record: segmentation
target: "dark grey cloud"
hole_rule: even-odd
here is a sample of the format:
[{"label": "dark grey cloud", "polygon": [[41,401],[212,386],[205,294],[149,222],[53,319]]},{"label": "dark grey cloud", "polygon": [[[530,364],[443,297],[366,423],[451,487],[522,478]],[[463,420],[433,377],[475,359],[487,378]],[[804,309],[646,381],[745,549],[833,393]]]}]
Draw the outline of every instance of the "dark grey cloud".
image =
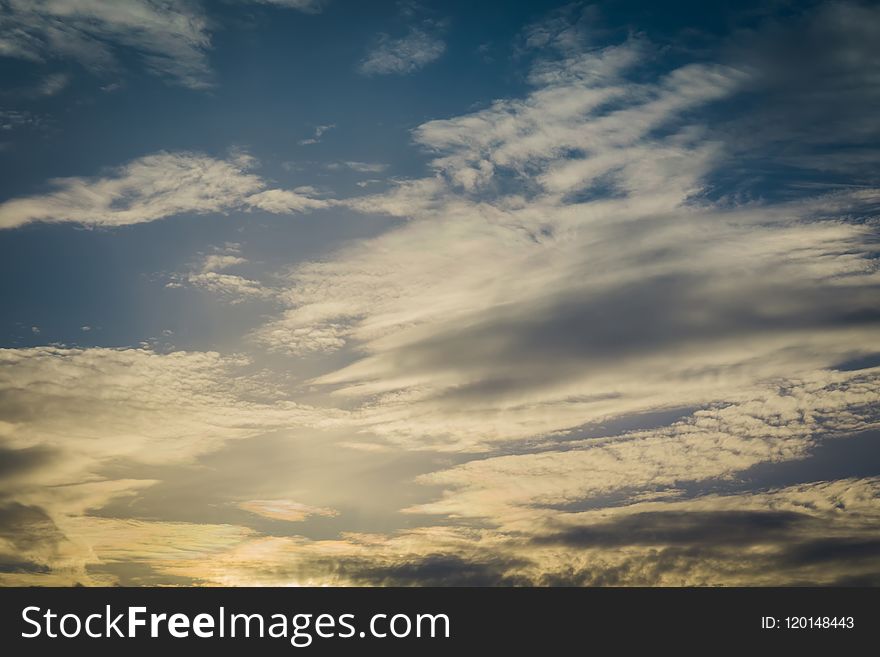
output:
[{"label": "dark grey cloud", "polygon": [[796,546],[787,552],[785,559],[788,565],[795,565],[830,563],[843,561],[851,563],[857,561],[868,561],[880,565],[880,539],[860,537],[856,538],[846,537],[813,540]]},{"label": "dark grey cloud", "polygon": [[339,563],[335,569],[337,573],[369,585],[393,586],[516,586],[529,585],[531,580],[515,572],[530,562],[524,558],[485,557],[471,558],[458,555],[442,554],[434,554],[415,559],[405,560],[389,565],[378,565],[354,561]]},{"label": "dark grey cloud", "polygon": [[51,552],[66,539],[63,534],[44,510],[35,506],[29,506],[14,502],[0,506],[0,538],[9,543],[18,555],[29,553],[38,549],[46,549]]},{"label": "dark grey cloud", "polygon": [[13,478],[20,474],[23,474],[50,463],[57,454],[53,449],[42,445],[18,449],[12,449],[0,445],[0,485],[4,480]]},{"label": "dark grey cloud", "polygon": [[846,575],[842,576],[832,583],[832,586],[851,587],[876,587],[880,586],[880,573],[868,573],[857,575]]},{"label": "dark grey cloud", "polygon": [[720,547],[743,546],[774,542],[817,522],[810,516],[787,511],[782,512],[770,511],[663,511],[627,515],[608,523],[572,528],[535,539],[536,544],[559,544],[571,547],[618,547],[632,545],[686,546],[707,546]]},{"label": "dark grey cloud", "polygon": [[0,505],[0,541],[8,546],[6,552],[0,551],[0,573],[25,573],[35,575],[45,574],[51,572],[52,562],[57,556],[62,545],[67,539],[44,510],[36,506],[29,506],[15,502]]},{"label": "dark grey cloud", "polygon": [[[400,559],[391,563],[368,559],[315,560],[299,567],[306,573],[326,572],[345,580],[366,585],[399,586],[644,586],[673,583],[703,585],[729,577],[751,581],[770,576],[776,584],[807,585],[829,583],[857,586],[872,585],[880,575],[880,541],[858,535],[824,538],[820,532],[835,527],[805,514],[768,511],[731,511],[727,512],[667,512],[636,514],[608,524],[575,528],[533,541],[540,547],[560,546],[570,550],[570,563],[555,561],[542,563],[539,555],[529,559],[523,551],[514,556],[477,547],[468,554],[434,554]],[[604,556],[627,547],[632,557],[609,561]],[[593,556],[577,559],[577,549]]]},{"label": "dark grey cloud", "polygon": [[27,560],[12,558],[0,557],[0,573],[28,574],[35,575],[47,574],[52,570],[44,564],[39,564],[35,562]]},{"label": "dark grey cloud", "polygon": [[762,280],[752,276],[739,288],[717,293],[711,279],[683,273],[623,284],[604,292],[572,292],[503,309],[461,328],[453,327],[421,341],[408,344],[385,357],[408,372],[459,371],[468,382],[441,394],[440,400],[453,405],[477,401],[497,400],[513,394],[581,376],[591,366],[610,366],[619,361],[686,347],[703,346],[723,340],[849,326],[875,326],[880,324],[880,297],[875,289],[862,285],[821,287],[812,282]]},{"label": "dark grey cloud", "polygon": [[570,528],[533,539],[537,545],[557,545],[581,550],[639,548],[639,556],[607,568],[598,567],[574,568],[541,576],[541,583],[548,585],[655,585],[672,576],[695,584],[707,576],[706,569],[716,569],[715,577],[736,574],[748,580],[770,572],[780,584],[809,585],[827,581],[830,574],[834,583],[854,585],[873,585],[880,573],[880,541],[857,527],[848,527],[844,519],[787,511],[735,511],[660,511],[626,515],[605,523]]}]

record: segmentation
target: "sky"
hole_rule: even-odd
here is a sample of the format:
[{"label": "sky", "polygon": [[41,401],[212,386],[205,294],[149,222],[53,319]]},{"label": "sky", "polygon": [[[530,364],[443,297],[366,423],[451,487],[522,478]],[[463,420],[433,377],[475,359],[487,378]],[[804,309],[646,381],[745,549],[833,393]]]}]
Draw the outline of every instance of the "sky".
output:
[{"label": "sky", "polygon": [[880,585],[880,6],[860,2],[520,2],[288,0],[0,0],[0,585],[26,585]]}]

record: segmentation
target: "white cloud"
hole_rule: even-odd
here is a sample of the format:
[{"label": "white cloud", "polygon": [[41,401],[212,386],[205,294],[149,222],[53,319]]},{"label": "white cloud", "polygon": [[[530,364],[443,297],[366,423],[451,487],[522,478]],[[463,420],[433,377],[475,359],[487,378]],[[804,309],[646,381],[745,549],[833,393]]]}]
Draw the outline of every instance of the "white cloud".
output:
[{"label": "white cloud", "polygon": [[805,458],[818,436],[841,436],[880,427],[880,416],[872,403],[880,393],[880,368],[856,372],[817,371],[795,383],[768,385],[727,404],[695,412],[692,416],[657,430],[635,431],[619,436],[561,442],[551,442],[534,453],[486,458],[423,476],[423,482],[443,486],[446,492],[442,499],[409,509],[415,512],[428,512],[459,517],[478,516],[501,522],[507,519],[519,520],[524,509],[567,504],[622,491],[652,491],[672,488],[679,483],[728,478],[757,464]]},{"label": "white cloud", "polygon": [[[664,184],[692,185],[707,168],[705,162],[692,160],[711,155],[711,143],[701,143],[702,135],[692,130],[673,134],[664,140],[650,137],[659,127],[675,128],[685,110],[732,94],[744,77],[735,69],[702,65],[684,66],[652,84],[631,83],[622,76],[641,62],[645,45],[636,41],[590,53],[574,55],[532,77],[539,87],[524,100],[498,101],[486,110],[454,119],[430,121],[415,130],[416,141],[441,154],[433,164],[467,192],[491,182],[496,167],[537,183],[547,191],[559,194],[586,189],[607,177],[610,185],[647,193]],[[621,108],[603,113],[604,107],[618,102]],[[675,173],[683,165],[687,170]]]},{"label": "white cloud", "polygon": [[266,182],[250,171],[255,161],[248,156],[240,155],[223,160],[196,153],[180,152],[176,153],[160,152],[134,160],[99,178],[60,178],[49,181],[54,190],[44,195],[8,200],[0,205],[0,228],[14,228],[33,221],[70,222],[91,226],[121,226],[153,221],[181,214],[221,213],[236,209],[258,209],[279,213],[299,212],[327,206],[328,202],[284,190],[266,189]]},{"label": "white cloud", "polygon": [[193,153],[173,153],[161,152],[135,160],[113,171],[111,175],[101,178],[64,178],[51,181],[54,191],[42,196],[10,200],[0,205],[0,227],[11,228],[33,221],[72,222],[97,226],[117,226],[141,223],[187,212],[196,213],[220,212],[241,205],[246,197],[264,188],[260,178],[248,172],[250,161],[245,159],[219,160]]},{"label": "white cloud", "polygon": [[247,203],[251,206],[268,212],[281,214],[298,213],[328,207],[334,203],[330,200],[317,199],[307,195],[288,190],[272,189],[251,195],[247,199]]},{"label": "white cloud", "polygon": [[380,173],[387,169],[387,165],[382,163],[353,161],[345,161],[326,165],[326,168],[333,170],[344,168],[346,168],[359,173]]},{"label": "white cloud", "polygon": [[215,249],[215,251],[204,256],[201,263],[200,272],[205,273],[224,270],[239,265],[246,264],[248,261],[240,255],[241,249],[239,244],[227,244],[223,248]]},{"label": "white cloud", "polygon": [[257,281],[237,274],[227,272],[226,270],[247,264],[248,260],[240,255],[240,244],[230,243],[202,257],[201,261],[194,271],[172,275],[166,287],[176,288],[189,286],[202,289],[228,299],[234,304],[240,303],[248,299],[272,299],[278,291]]},{"label": "white cloud", "polygon": [[271,299],[276,291],[265,287],[257,281],[236,275],[209,271],[207,272],[193,273],[186,275],[185,279],[188,284],[225,297],[229,297],[234,305],[248,299]]},{"label": "white cloud", "polygon": [[446,50],[446,43],[441,39],[420,29],[412,28],[406,36],[394,40],[385,34],[380,35],[378,43],[367,55],[360,65],[359,70],[366,75],[407,74],[415,71],[438,59]]},{"label": "white cloud", "polygon": [[877,345],[877,330],[871,322],[842,322],[858,308],[869,314],[878,275],[870,226],[838,219],[871,208],[879,195],[874,189],[849,190],[795,201],[734,206],[704,200],[705,179],[725,161],[725,146],[693,119],[693,109],[735,94],[745,78],[736,68],[690,64],[649,81],[637,71],[650,46],[637,40],[537,65],[533,91],[523,99],[498,101],[485,110],[419,126],[415,140],[435,153],[433,176],[399,183],[387,192],[345,200],[354,209],[406,217],[410,221],[376,238],[353,245],[322,261],[298,265],[290,276],[283,314],[253,334],[262,344],[296,354],[350,347],[350,364],[314,379],[323,389],[360,407],[350,418],[359,429],[403,445],[481,451],[498,442],[526,440],[613,418],[665,408],[702,406],[739,398],[767,382],[809,376]]}]

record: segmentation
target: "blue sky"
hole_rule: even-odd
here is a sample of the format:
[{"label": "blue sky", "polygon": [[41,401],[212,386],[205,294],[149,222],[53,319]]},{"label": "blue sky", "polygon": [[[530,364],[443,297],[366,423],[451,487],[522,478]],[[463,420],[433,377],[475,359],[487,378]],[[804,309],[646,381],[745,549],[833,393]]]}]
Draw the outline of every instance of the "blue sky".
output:
[{"label": "blue sky", "polygon": [[0,5],[0,296],[0,582],[7,584],[775,584],[876,583],[880,569],[876,404],[880,390],[877,240],[880,84],[880,11],[860,2],[738,3],[348,2],[344,0],[116,0],[1,0]]}]

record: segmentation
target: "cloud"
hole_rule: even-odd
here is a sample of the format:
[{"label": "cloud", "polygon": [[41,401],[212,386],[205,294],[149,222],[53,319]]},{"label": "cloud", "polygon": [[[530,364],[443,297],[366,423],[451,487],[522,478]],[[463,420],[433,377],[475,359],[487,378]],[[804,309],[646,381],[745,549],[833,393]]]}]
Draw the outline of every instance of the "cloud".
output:
[{"label": "cloud", "polygon": [[54,96],[60,93],[70,85],[71,79],[70,75],[63,73],[53,73],[43,77],[42,79],[35,83],[24,87],[5,92],[7,96],[18,97],[26,99],[36,99]]},{"label": "cloud", "polygon": [[200,270],[203,273],[223,270],[247,263],[248,261],[240,255],[241,251],[241,246],[236,243],[228,243],[221,248],[215,248],[213,252],[204,256],[201,263]]},{"label": "cloud", "polygon": [[172,578],[151,578],[152,564],[165,564],[168,568],[177,563],[210,558],[223,553],[252,536],[253,532],[245,528],[231,525],[153,521],[79,516],[67,520],[65,527],[67,534],[81,550],[70,557],[67,572],[56,567],[44,577],[43,581],[68,577],[89,585],[118,585],[123,582],[129,585],[154,585],[158,583],[192,584],[194,579],[185,575]]},{"label": "cloud", "polygon": [[380,35],[376,46],[371,50],[360,64],[359,68],[360,72],[366,75],[381,75],[396,74],[401,75],[411,73],[440,58],[447,48],[445,42],[438,37],[418,28],[411,28],[406,36],[394,40],[385,34]]},{"label": "cloud", "polygon": [[241,251],[240,244],[229,243],[221,248],[215,248],[214,252],[203,256],[199,265],[194,271],[172,275],[165,287],[176,288],[189,286],[202,289],[228,299],[235,305],[249,299],[271,299],[277,294],[276,290],[257,281],[243,276],[227,272],[226,270],[247,264],[248,260],[240,256]]},{"label": "cloud", "polygon": [[0,32],[0,53],[9,56],[41,61],[51,58],[72,58],[92,69],[109,71],[118,65],[114,49],[119,46],[137,51],[148,70],[170,78],[180,85],[198,89],[210,86],[211,75],[205,52],[211,47],[208,23],[197,4],[185,2],[173,5],[142,0],[121,0],[117,2],[90,0],[72,3],[61,0],[4,0],[2,7],[4,18]]},{"label": "cloud", "polygon": [[332,571],[335,576],[361,585],[374,586],[444,586],[473,587],[530,585],[529,579],[515,574],[518,569],[527,564],[526,560],[513,557],[499,557],[486,554],[472,559],[454,554],[434,554],[406,556],[390,563],[376,563],[368,558],[364,559],[339,560]]},{"label": "cloud", "polygon": [[335,124],[329,124],[325,125],[318,125],[315,129],[312,137],[298,141],[300,145],[309,145],[319,143],[326,132],[336,127]]},{"label": "cloud", "polygon": [[[337,540],[309,541],[300,537],[260,537],[242,542],[224,554],[215,555],[215,562],[195,569],[192,574],[203,581],[212,583],[265,585],[293,582],[302,585],[334,584],[339,585],[375,584],[408,585],[424,581],[439,585],[459,584],[484,585],[497,582],[505,577],[505,567],[520,562],[517,558],[488,554],[473,534],[450,528],[433,527],[420,529],[389,537],[371,534],[349,534]],[[193,560],[170,565],[167,573],[173,575],[197,565]],[[259,569],[240,566],[257,562],[263,564]]]},{"label": "cloud", "polygon": [[62,178],[51,180],[50,185],[54,190],[44,195],[8,200],[0,204],[0,228],[14,228],[33,221],[70,222],[89,226],[112,227],[143,223],[186,213],[198,214],[221,213],[236,209],[258,209],[278,213],[299,212],[327,206],[328,202],[286,190],[266,189],[266,182],[249,170],[256,164],[251,157],[240,155],[223,160],[196,153],[184,152],[160,152],[131,161],[99,178]]},{"label": "cloud", "polygon": [[53,74],[46,77],[40,84],[39,89],[39,93],[44,96],[51,96],[56,95],[69,85],[70,80],[68,75],[62,74]]},{"label": "cloud", "polygon": [[212,554],[211,560],[187,559],[155,564],[169,576],[188,574],[204,583],[228,585],[332,584],[337,585],[616,585],[819,585],[875,582],[878,560],[876,536],[878,482],[877,478],[819,482],[749,494],[726,496],[707,495],[693,500],[652,502],[575,514],[556,513],[529,541],[523,533],[441,526],[405,530],[392,535],[348,533],[336,540],[309,541],[300,537],[247,537],[230,549]]},{"label": "cloud", "polygon": [[[150,462],[176,461],[205,451],[220,442],[307,418],[310,411],[293,403],[264,404],[240,401],[249,379],[228,377],[229,372],[247,365],[247,359],[210,352],[176,352],[161,354],[139,349],[73,349],[38,347],[27,349],[0,349],[0,385],[4,393],[3,445],[17,450],[42,446],[58,446],[68,456],[55,476],[58,481],[67,481],[66,467],[74,471],[124,456]],[[77,426],[74,436],[64,427]],[[254,380],[255,392],[263,389]]]},{"label": "cloud", "polygon": [[349,169],[358,173],[379,173],[384,171],[387,169],[387,165],[382,163],[351,161],[345,161],[326,165],[326,168],[333,170],[344,168]]},{"label": "cloud", "polygon": [[160,152],[133,161],[113,171],[111,176],[100,178],[63,178],[50,181],[54,191],[42,196],[9,200],[0,205],[0,227],[11,228],[33,221],[72,222],[96,226],[121,226],[151,221],[186,212],[197,213],[220,212],[240,204],[249,196],[264,187],[260,178],[247,172],[250,161],[242,159],[219,160],[193,153],[174,153]]},{"label": "cloud", "polygon": [[[680,129],[686,111],[732,94],[743,82],[743,73],[731,67],[691,64],[673,71],[648,84],[631,83],[623,76],[641,64],[649,47],[637,39],[624,44],[570,56],[560,62],[546,63],[536,69],[531,78],[538,87],[526,100],[498,101],[488,109],[462,117],[428,122],[415,130],[415,140],[440,155],[433,165],[466,191],[472,191],[491,181],[497,168],[523,179],[536,179],[538,189],[554,193],[574,192],[603,184],[627,192],[651,193],[653,186],[661,183],[677,185],[671,190],[680,202],[681,185],[693,184],[709,163],[713,145],[694,129]],[[667,139],[656,140],[652,135],[663,128],[669,131]],[[684,170],[675,176],[668,168],[684,165]]]},{"label": "cloud", "polygon": [[[187,274],[184,279],[189,285],[230,298],[233,305],[247,299],[271,299],[275,293],[272,289],[266,288],[258,282],[241,276],[213,271]],[[173,281],[167,285],[171,287],[179,287],[180,283]]]},{"label": "cloud", "polygon": [[292,8],[309,14],[320,13],[324,8],[328,4],[329,0],[238,0],[243,3],[275,5],[284,8]]},{"label": "cloud", "polygon": [[[253,334],[264,345],[294,354],[342,350],[345,364],[312,380],[351,412],[344,421],[378,445],[456,452],[457,464],[417,476],[437,497],[403,509],[417,518],[429,513],[454,527],[377,536],[349,535],[334,543],[266,541],[240,546],[205,578],[222,582],[403,583],[408,581],[601,585],[814,584],[873,581],[877,573],[873,480],[843,481],[723,497],[698,493],[760,465],[808,459],[819,440],[843,439],[876,426],[877,369],[869,366],[842,372],[836,364],[875,352],[878,338],[876,244],[872,217],[880,194],[874,187],[810,190],[775,201],[712,200],[710,179],[738,150],[696,114],[745,92],[755,80],[747,66],[694,63],[649,77],[642,66],[653,50],[643,39],[588,51],[568,45],[533,67],[531,93],[460,117],[427,122],[414,131],[414,140],[434,156],[428,177],[398,182],[387,192],[345,200],[349,207],[408,219],[384,234],[292,270],[283,314]],[[596,433],[605,423],[683,408],[682,419],[651,429]],[[264,569],[223,570],[252,551],[269,565]]]},{"label": "cloud", "polygon": [[[213,75],[208,59],[211,43],[212,22],[206,17],[201,3],[195,0],[171,3],[151,0],[80,0],[76,2],[65,0],[3,0],[0,6],[0,55],[35,61],[71,59],[98,73],[105,73],[119,69],[118,49],[126,49],[137,53],[146,69],[152,73],[169,79],[179,85],[195,89],[205,89],[213,86]],[[325,4],[324,0],[240,0],[240,4],[265,4],[294,9],[310,14],[320,12]]]},{"label": "cloud", "polygon": [[407,223],[320,261],[298,265],[288,278],[289,291],[279,296],[289,308],[253,335],[261,344],[294,354],[350,348],[350,364],[314,379],[330,393],[362,406],[352,417],[361,429],[404,444],[459,450],[486,450],[495,442],[526,440],[618,417],[665,408],[703,406],[749,395],[769,381],[812,377],[876,341],[878,315],[872,308],[878,277],[872,226],[844,218],[871,214],[880,193],[868,188],[741,205],[709,201],[707,179],[728,161],[725,142],[697,120],[695,111],[733,97],[745,87],[749,74],[733,66],[690,64],[646,78],[641,68],[652,47],[639,39],[536,63],[532,90],[524,99],[496,101],[487,109],[418,126],[414,139],[434,154],[432,176],[398,183],[390,191],[344,200],[352,209],[407,217]]},{"label": "cloud", "polygon": [[[28,549],[11,548],[50,568],[52,576],[86,577],[83,569],[97,548],[91,537],[100,543],[120,539],[117,531],[126,521],[110,522],[87,517],[90,510],[99,509],[115,498],[130,496],[157,483],[154,479],[124,477],[117,473],[138,468],[186,464],[232,440],[239,440],[298,426],[331,426],[336,413],[290,402],[258,373],[247,373],[248,359],[208,352],[173,352],[164,355],[141,349],[73,349],[40,347],[0,350],[0,451],[7,455],[5,471],[0,472],[0,501],[15,508],[26,507],[51,520],[52,541],[61,544],[67,556],[52,562],[45,550],[56,550],[41,537],[49,521],[41,521],[33,532],[10,528],[20,541],[32,541]],[[245,529],[220,529],[240,536]],[[195,527],[193,531],[211,533],[211,527]],[[168,525],[148,525],[147,533]],[[136,551],[138,547],[129,545],[124,549]]]},{"label": "cloud", "polygon": [[732,496],[707,496],[693,500],[639,504],[602,513],[591,512],[563,519],[568,528],[552,531],[538,539],[539,544],[574,547],[578,555],[566,572],[544,578],[544,583],[580,584],[705,585],[710,583],[776,585],[830,584],[877,581],[878,551],[871,527],[876,521],[877,478],[814,483],[757,493]]},{"label": "cloud", "polygon": [[319,516],[332,517],[338,515],[338,510],[311,506],[289,500],[249,500],[238,504],[238,507],[244,510],[267,518],[292,522],[300,522],[311,516]]},{"label": "cloud", "polygon": [[52,567],[57,564],[59,547],[64,542],[64,537],[51,520],[41,509],[16,503],[0,505],[0,582],[14,581],[16,577],[37,575],[41,576],[50,572]]},{"label": "cloud", "polygon": [[[815,152],[776,150],[804,130],[843,165],[859,128],[840,127],[841,150],[832,134],[810,132],[809,108],[793,118],[789,133],[764,132],[763,111],[741,111],[782,61],[758,32],[740,36],[758,59],[724,53],[717,61],[667,64],[663,52],[639,35],[608,46],[558,14],[525,34],[531,66],[526,92],[465,114],[428,121],[411,133],[430,160],[424,176],[394,181],[383,192],[323,200],[311,188],[274,189],[254,173],[250,159],[161,153],[156,162],[138,160],[101,178],[57,180],[54,193],[0,205],[5,226],[46,219],[115,226],[187,212],[262,211],[284,213],[331,207],[398,218],[386,232],[295,264],[271,279],[278,312],[250,335],[254,358],[199,352],[41,348],[0,353],[2,402],[0,496],[15,543],[0,533],[2,581],[245,584],[777,585],[878,583],[878,480],[875,475],[826,481],[818,447],[877,430],[880,341],[876,223],[880,192],[867,174],[854,185],[826,186],[828,169],[812,169]],[[177,281],[236,298],[263,294],[240,246],[231,244],[203,254]],[[156,519],[145,499],[184,489],[181,464],[188,476],[217,477],[225,496],[195,523]],[[767,193],[737,171],[745,148],[737,135],[748,135],[748,157],[769,162],[791,156],[822,185],[804,186],[799,172],[781,194]],[[798,60],[820,74],[834,57],[827,79],[872,61],[873,42],[856,34],[849,55],[837,40],[810,39],[818,54]],[[796,19],[821,34],[872,33],[836,4]],[[786,487],[772,477],[800,463],[811,476]],[[267,520],[292,520],[290,535],[260,533]],[[341,435],[328,445],[307,431],[329,427]],[[770,115],[786,101],[766,90]],[[846,106],[867,125],[866,104]],[[261,463],[259,483],[241,470]],[[303,469],[291,474],[284,460],[296,457]],[[369,515],[381,498],[382,520]]]},{"label": "cloud", "polygon": [[12,110],[0,109],[0,130],[9,131],[23,127],[33,129],[41,129],[46,127],[47,123],[46,117],[28,111],[20,110]]},{"label": "cloud", "polygon": [[880,369],[846,373],[823,372],[786,387],[768,386],[739,401],[695,412],[687,418],[658,429],[590,439],[553,441],[531,446],[530,453],[488,457],[422,476],[422,482],[444,486],[443,498],[412,508],[412,512],[490,518],[499,523],[518,519],[524,509],[574,504],[614,493],[633,495],[675,487],[683,482],[699,482],[730,477],[757,464],[806,458],[819,436],[841,436],[877,427],[880,419],[870,401],[878,395]]},{"label": "cloud", "polygon": [[271,189],[251,195],[245,201],[251,206],[272,213],[284,214],[305,212],[310,210],[328,207],[333,204],[332,201],[314,198],[308,195],[289,190]]}]

